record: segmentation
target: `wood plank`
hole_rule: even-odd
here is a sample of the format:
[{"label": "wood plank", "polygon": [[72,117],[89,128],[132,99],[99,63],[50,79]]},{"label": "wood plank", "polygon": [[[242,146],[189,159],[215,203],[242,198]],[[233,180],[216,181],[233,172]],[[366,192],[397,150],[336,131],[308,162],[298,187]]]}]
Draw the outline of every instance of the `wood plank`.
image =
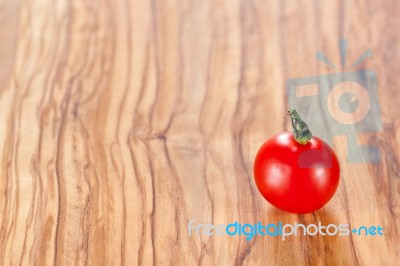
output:
[{"label": "wood plank", "polygon": [[[218,0],[214,1],[164,0],[141,1],[135,0],[94,1],[0,0],[0,160],[0,265],[148,265],[153,264],[200,265],[395,265],[400,255],[400,119],[398,77],[400,4],[394,1],[304,1]],[[337,193],[327,206],[311,214],[297,215],[279,211],[265,201],[259,193],[253,179],[253,161],[260,144],[275,134],[291,128],[285,114],[289,107],[285,81],[290,79],[350,71],[340,67],[339,38],[348,39],[347,67],[369,48],[373,56],[354,69],[372,69],[377,75],[382,131],[358,133],[355,141],[376,145],[382,157],[378,163],[349,163],[346,159],[349,145],[346,136],[335,136],[334,146],[341,163],[341,180]],[[257,236],[248,242],[244,236],[188,235],[189,220],[197,224],[258,223],[349,224],[353,227],[381,225],[385,236],[289,236],[284,242],[281,237]],[[333,70],[315,59],[317,51],[323,52],[338,68]]]}]

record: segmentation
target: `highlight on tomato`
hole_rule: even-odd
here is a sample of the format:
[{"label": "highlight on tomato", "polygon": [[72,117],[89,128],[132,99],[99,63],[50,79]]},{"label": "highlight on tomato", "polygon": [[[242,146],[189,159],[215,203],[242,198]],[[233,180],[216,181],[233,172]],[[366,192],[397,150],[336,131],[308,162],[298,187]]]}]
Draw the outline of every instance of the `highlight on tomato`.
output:
[{"label": "highlight on tomato", "polygon": [[306,123],[300,117],[297,111],[294,108],[287,112],[291,119],[293,129],[293,133],[289,132],[283,132],[276,135],[266,141],[260,148],[256,156],[254,163],[254,175],[256,184],[262,196],[270,203],[277,208],[287,212],[301,214],[312,212],[317,210],[325,206],[335,193],[339,184],[340,168],[337,156],[330,146],[318,137],[313,136]]}]

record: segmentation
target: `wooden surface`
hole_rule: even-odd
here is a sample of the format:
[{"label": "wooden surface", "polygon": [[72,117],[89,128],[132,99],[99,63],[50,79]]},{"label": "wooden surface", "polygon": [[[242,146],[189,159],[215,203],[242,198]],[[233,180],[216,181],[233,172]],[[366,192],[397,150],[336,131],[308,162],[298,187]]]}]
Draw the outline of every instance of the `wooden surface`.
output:
[{"label": "wooden surface", "polygon": [[[96,1],[0,0],[0,265],[234,265],[395,265],[400,255],[400,111],[399,107],[400,3],[396,1],[294,1],[232,0],[226,1],[154,0],[148,1],[102,0]],[[302,215],[287,214],[274,208],[261,197],[253,181],[252,163],[259,146],[273,134],[290,129],[284,115],[288,108],[284,82],[290,78],[330,73],[330,69],[314,59],[316,51],[323,51],[335,62],[340,62],[337,40],[342,37],[349,38],[348,55],[352,62],[365,50],[371,49],[374,55],[362,65],[377,72],[383,131],[365,136],[364,141],[375,142],[383,156],[379,164],[348,164],[343,156],[346,152],[345,138],[335,138],[336,151],[341,159],[342,176],[338,191],[326,207],[312,214]],[[341,237],[305,236],[290,237],[283,241],[277,237],[256,237],[249,242],[242,237],[188,235],[187,229],[190,218],[199,223],[263,222],[304,223],[348,223],[355,226],[382,225],[384,237],[352,236]]]}]

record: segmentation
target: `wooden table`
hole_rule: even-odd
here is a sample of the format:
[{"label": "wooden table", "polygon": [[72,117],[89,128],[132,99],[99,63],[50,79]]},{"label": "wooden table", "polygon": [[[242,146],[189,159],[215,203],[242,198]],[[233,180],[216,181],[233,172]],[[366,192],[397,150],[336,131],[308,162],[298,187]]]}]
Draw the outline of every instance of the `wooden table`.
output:
[{"label": "wooden table", "polygon": [[[1,0],[0,7],[0,215],[0,265],[7,265],[195,265],[354,265],[395,265],[400,256],[400,110],[399,105],[400,3],[396,1],[292,1],[232,0],[200,1],[154,0],[150,1],[102,0],[97,1]],[[254,157],[261,144],[276,133],[291,129],[285,114],[289,106],[285,82],[291,78],[321,75],[341,71],[338,40],[343,37],[348,39],[347,62],[352,63],[368,48],[374,55],[358,67],[373,69],[377,76],[382,130],[357,135],[358,141],[373,143],[382,154],[379,163],[349,163],[346,159],[346,136],[335,137],[334,144],[341,163],[341,180],[337,193],[324,209],[305,215],[289,214],[276,209],[259,195],[252,173]],[[196,224],[258,223],[349,224],[353,226],[383,226],[385,236],[302,236],[289,236],[284,242],[280,237],[256,236],[248,242],[244,236],[188,235],[189,220]],[[338,68],[333,70],[315,59],[316,51],[322,51]]]}]

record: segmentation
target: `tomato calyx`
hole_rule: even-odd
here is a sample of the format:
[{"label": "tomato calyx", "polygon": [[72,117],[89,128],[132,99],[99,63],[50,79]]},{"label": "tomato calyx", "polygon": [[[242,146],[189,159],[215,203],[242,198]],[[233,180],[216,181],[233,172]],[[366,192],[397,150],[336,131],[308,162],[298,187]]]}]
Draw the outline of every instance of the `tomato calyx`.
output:
[{"label": "tomato calyx", "polygon": [[293,108],[288,111],[287,115],[291,116],[291,121],[294,133],[294,137],[296,141],[300,144],[305,145],[311,140],[312,136],[312,134],[308,127],[307,123],[303,121],[298,113],[295,108]]}]

